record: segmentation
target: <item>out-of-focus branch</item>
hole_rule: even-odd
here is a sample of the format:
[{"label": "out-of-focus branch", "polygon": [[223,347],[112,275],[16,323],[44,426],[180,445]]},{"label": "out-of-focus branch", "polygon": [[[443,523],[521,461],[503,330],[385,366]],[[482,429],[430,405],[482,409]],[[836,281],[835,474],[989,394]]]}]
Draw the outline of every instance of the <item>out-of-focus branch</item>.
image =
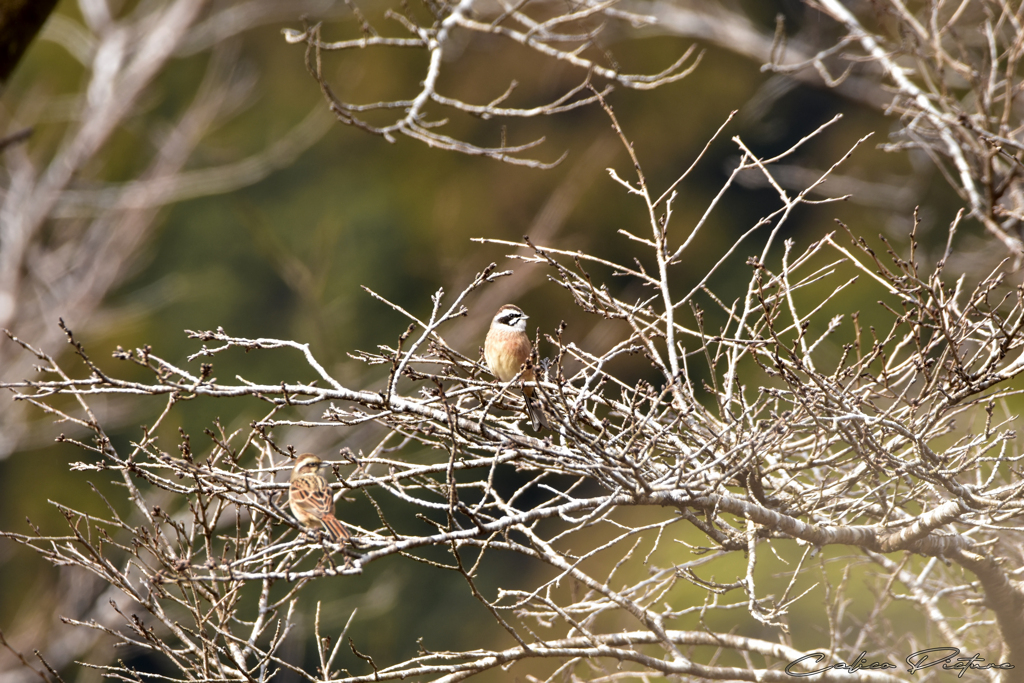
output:
[{"label": "out-of-focus branch", "polygon": [[38,32],[57,5],[57,0],[7,0],[0,7],[0,83],[5,83]]},{"label": "out-of-focus branch", "polygon": [[[58,14],[42,36],[60,43],[88,68],[82,110],[70,123],[66,136],[49,158],[35,158],[16,149],[5,156],[8,178],[0,209],[0,326],[48,347],[59,341],[60,332],[51,323],[64,315],[71,323],[93,319],[106,294],[120,281],[137,253],[146,242],[164,207],[190,198],[225,193],[256,182],[289,163],[326,133],[331,117],[316,109],[280,139],[247,157],[217,167],[197,167],[189,161],[210,132],[241,112],[256,81],[255,74],[239,67],[238,41],[219,42],[211,50],[206,71],[188,108],[170,125],[140,115],[139,102],[157,75],[174,67],[174,59],[184,44],[192,54],[201,48],[195,41],[209,30],[224,38],[280,16],[280,7],[269,2],[217,3],[211,8],[206,0],[171,0],[151,4],[122,18],[112,17],[104,2],[83,2],[84,25]],[[140,174],[128,182],[108,183],[96,175],[113,133],[129,120],[158,144],[152,149],[139,149]],[[0,413],[0,458],[11,452],[32,427],[20,407]],[[29,366],[8,347],[0,347],[0,378],[22,376]],[[27,122],[11,121],[17,136]]]},{"label": "out-of-focus branch", "polygon": [[[974,95],[980,99],[973,104],[964,102],[954,94],[955,85],[947,80],[934,81],[930,92],[926,92],[894,58],[893,46],[879,36],[866,30],[856,16],[837,0],[820,0],[820,6],[846,28],[850,40],[859,43],[867,56],[884,70],[886,78],[896,85],[898,96],[893,105],[911,121],[905,130],[911,139],[951,161],[955,170],[955,186],[968,202],[970,213],[1020,261],[1024,256],[1024,242],[998,222],[992,198],[998,198],[1003,192],[993,191],[1004,184],[999,176],[1018,173],[1020,162],[1011,155],[1009,164],[996,153],[996,148],[976,132],[976,127],[985,131],[993,122],[997,127],[996,134],[1005,132],[1013,102],[985,95],[983,89],[1012,92],[1018,90],[1021,82],[1021,27],[1009,7],[999,2],[985,2],[995,19],[987,21],[991,52],[1003,56],[1005,64],[989,62],[987,49],[975,54],[977,61],[970,60],[972,50],[966,45],[959,58],[955,58],[943,45],[955,42],[953,15],[946,21],[940,21],[938,6],[932,6],[925,22],[920,23],[903,6],[901,0],[890,0],[898,16],[902,16],[906,25],[917,28],[917,49],[905,48],[923,59],[929,70],[938,73],[948,70],[947,78],[956,78],[980,68],[985,68],[985,75],[972,77]],[[985,166],[991,166],[998,176],[990,179],[978,171]],[[978,187],[978,179],[988,184],[987,188]]]},{"label": "out-of-focus branch", "polygon": [[[967,204],[969,216],[981,223],[990,235],[1000,241],[1019,265],[1024,256],[1024,244],[1020,235],[1024,221],[1024,197],[1019,176],[1022,162],[1021,117],[1016,94],[1024,81],[1024,65],[1021,47],[1022,24],[1017,8],[1000,0],[957,3],[929,3],[912,10],[901,0],[854,5],[836,0],[809,1],[802,27],[789,35],[781,17],[774,34],[759,27],[736,6],[693,0],[674,2],[636,0],[626,7],[653,20],[648,30],[704,41],[754,60],[780,78],[833,90],[848,99],[901,116],[901,128],[887,148],[897,152],[910,148],[924,150]],[[788,90],[779,86],[771,97]]]},{"label": "out-of-focus branch", "polygon": [[777,35],[764,31],[732,5],[694,0],[681,0],[677,2],[634,0],[626,6],[638,13],[655,19],[646,31],[674,35],[701,41],[744,56],[760,64],[764,64],[798,82],[817,87],[827,85],[849,100],[876,108],[884,108],[892,97],[878,86],[877,80],[863,75],[851,74],[843,78],[833,77],[827,70],[810,36],[797,35],[787,39],[782,50]]},{"label": "out-of-focus branch", "polygon": [[193,171],[178,171],[157,176],[155,171],[140,179],[99,189],[65,191],[53,215],[58,218],[84,218],[110,211],[118,212],[162,207],[166,205],[199,197],[222,194],[259,182],[276,170],[286,167],[326,133],[334,121],[318,106],[310,112],[305,119],[264,150],[237,162]]}]

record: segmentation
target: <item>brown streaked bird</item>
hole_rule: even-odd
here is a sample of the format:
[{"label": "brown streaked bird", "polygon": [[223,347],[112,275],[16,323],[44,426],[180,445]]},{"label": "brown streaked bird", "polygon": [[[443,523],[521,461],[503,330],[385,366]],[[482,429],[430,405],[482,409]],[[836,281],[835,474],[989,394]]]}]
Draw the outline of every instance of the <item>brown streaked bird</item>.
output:
[{"label": "brown streaked bird", "polygon": [[289,499],[289,507],[295,518],[304,526],[314,528],[322,526],[334,539],[337,543],[344,545],[350,541],[350,534],[334,514],[334,502],[328,483],[319,473],[320,468],[326,465],[318,457],[310,453],[299,455],[290,476]]},{"label": "brown streaked bird", "polygon": [[[528,318],[520,308],[510,303],[499,308],[493,319],[485,340],[484,349],[485,358],[492,373],[500,382],[507,382],[517,375],[531,355],[531,345],[526,330],[526,322]],[[539,431],[543,427],[549,427],[537,401],[533,399],[533,387],[524,386],[523,390],[527,410],[534,431]],[[524,369],[521,379],[527,382],[536,380],[533,369]]]}]

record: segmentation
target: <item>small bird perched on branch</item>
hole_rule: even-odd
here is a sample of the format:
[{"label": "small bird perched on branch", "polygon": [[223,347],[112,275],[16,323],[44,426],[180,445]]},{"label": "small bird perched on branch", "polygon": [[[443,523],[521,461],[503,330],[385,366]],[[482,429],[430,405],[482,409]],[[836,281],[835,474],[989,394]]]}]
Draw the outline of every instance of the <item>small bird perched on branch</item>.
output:
[{"label": "small bird perched on branch", "polygon": [[319,470],[326,465],[318,457],[310,453],[299,455],[290,476],[289,499],[289,507],[295,518],[304,526],[314,528],[321,526],[330,534],[337,543],[344,545],[350,541],[350,534],[334,514],[334,501],[327,481],[319,474]]},{"label": "small bird perched on branch", "polygon": [[[507,382],[517,375],[531,355],[531,344],[526,331],[526,321],[528,317],[520,308],[510,303],[499,308],[493,319],[485,340],[484,355],[490,370],[501,382]],[[534,432],[549,426],[537,400],[533,399],[533,387],[523,386],[526,407]],[[531,367],[523,370],[522,379],[527,382],[535,380],[535,373]]]}]

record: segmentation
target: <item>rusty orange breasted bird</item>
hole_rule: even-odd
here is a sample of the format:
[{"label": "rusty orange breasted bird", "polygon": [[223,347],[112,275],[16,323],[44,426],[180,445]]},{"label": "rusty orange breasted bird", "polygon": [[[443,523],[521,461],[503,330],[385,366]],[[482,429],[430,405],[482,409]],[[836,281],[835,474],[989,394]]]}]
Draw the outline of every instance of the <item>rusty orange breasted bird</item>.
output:
[{"label": "rusty orange breasted bird", "polygon": [[[518,306],[507,304],[499,308],[493,319],[485,340],[484,349],[485,358],[491,372],[502,382],[507,382],[516,376],[530,357],[532,348],[526,329],[526,321],[528,317]],[[534,432],[549,426],[537,399],[533,398],[534,387],[524,386],[523,389],[527,412],[531,421]],[[528,382],[535,380],[535,372],[529,367],[523,371],[522,380]]]}]

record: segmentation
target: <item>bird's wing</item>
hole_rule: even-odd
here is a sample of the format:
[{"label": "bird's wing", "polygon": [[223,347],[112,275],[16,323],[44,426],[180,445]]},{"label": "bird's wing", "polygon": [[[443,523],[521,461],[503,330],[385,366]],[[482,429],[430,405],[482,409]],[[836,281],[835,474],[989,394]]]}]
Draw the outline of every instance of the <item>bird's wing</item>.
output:
[{"label": "bird's wing", "polygon": [[315,475],[299,477],[292,482],[291,487],[293,493],[292,498],[296,503],[315,517],[320,518],[327,514],[333,514],[333,499],[325,480]]}]

